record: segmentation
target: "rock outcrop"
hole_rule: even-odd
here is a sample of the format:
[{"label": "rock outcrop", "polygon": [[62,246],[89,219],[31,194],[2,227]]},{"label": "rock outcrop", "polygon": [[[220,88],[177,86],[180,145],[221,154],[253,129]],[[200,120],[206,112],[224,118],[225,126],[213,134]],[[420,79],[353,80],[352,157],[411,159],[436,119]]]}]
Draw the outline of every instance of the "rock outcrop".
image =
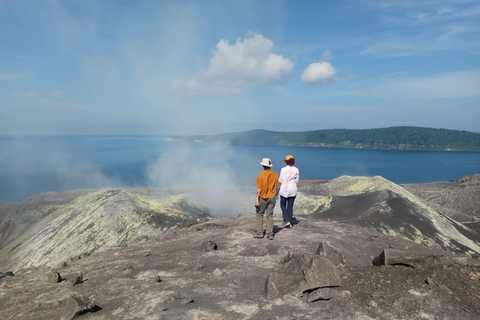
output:
[{"label": "rock outcrop", "polygon": [[[81,196],[64,205],[55,207],[55,211],[48,214],[29,226],[23,234],[13,240],[0,250],[0,270],[16,270],[27,267],[41,265],[56,266],[73,258],[79,258],[91,253],[102,246],[112,246],[126,243],[140,237],[150,237],[158,235],[172,228],[185,227],[200,222],[206,217],[206,213],[191,210],[182,195],[173,195],[160,199],[156,199],[132,194],[120,189],[109,189],[96,191]],[[193,211],[201,215],[193,215],[188,211]]]}]

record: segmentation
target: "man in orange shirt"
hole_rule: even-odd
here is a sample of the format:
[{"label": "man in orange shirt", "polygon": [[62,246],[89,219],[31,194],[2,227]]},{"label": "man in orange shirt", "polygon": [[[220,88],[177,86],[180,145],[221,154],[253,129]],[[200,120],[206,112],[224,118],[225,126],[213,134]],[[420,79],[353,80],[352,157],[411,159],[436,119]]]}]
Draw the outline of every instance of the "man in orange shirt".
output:
[{"label": "man in orange shirt", "polygon": [[255,203],[256,211],[256,220],[254,228],[256,234],[255,238],[263,238],[264,235],[263,230],[263,218],[266,213],[266,225],[267,223],[266,233],[269,240],[273,240],[274,236],[273,227],[273,213],[276,202],[276,198],[278,197],[279,187],[278,175],[271,170],[272,164],[271,160],[268,158],[263,158],[261,164],[265,170],[257,176],[256,186],[257,190]]}]

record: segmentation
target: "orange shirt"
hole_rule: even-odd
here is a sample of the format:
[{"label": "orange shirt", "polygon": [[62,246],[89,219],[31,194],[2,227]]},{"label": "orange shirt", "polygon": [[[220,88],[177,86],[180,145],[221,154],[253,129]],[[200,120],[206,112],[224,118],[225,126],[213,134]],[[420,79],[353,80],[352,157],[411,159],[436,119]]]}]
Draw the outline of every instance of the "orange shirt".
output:
[{"label": "orange shirt", "polygon": [[260,197],[263,198],[274,198],[276,193],[275,190],[279,188],[279,184],[278,177],[277,173],[271,170],[265,170],[259,174],[257,178],[256,184],[256,188],[261,190],[260,193]]}]

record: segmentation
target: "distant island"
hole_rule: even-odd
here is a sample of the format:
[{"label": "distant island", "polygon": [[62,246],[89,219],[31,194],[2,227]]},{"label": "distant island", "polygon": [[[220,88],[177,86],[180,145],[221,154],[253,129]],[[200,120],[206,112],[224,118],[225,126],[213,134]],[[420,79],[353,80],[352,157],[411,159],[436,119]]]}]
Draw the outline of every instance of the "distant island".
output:
[{"label": "distant island", "polygon": [[480,133],[466,131],[408,126],[371,129],[331,129],[297,132],[279,132],[264,130],[254,130],[213,135],[179,136],[170,136],[165,139],[169,141],[184,141],[204,143],[217,143],[235,145],[280,146],[316,147],[333,148],[377,149],[382,150],[437,150],[460,151],[480,151]]}]

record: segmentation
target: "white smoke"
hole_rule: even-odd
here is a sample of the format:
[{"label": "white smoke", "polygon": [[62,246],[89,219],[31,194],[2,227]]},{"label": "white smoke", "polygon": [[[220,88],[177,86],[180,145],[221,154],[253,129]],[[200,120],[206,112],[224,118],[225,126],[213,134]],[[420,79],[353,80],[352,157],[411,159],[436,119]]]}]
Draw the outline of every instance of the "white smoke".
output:
[{"label": "white smoke", "polygon": [[[253,186],[247,187],[240,184],[239,173],[234,164],[244,161],[253,161],[229,148],[221,145],[199,144],[195,145],[184,143],[177,143],[167,152],[162,152],[160,157],[149,165],[147,172],[150,185],[160,187],[174,187],[186,193],[188,198],[192,205],[200,205],[209,209],[210,213],[215,216],[223,216],[245,212],[252,211],[254,204],[255,191]],[[254,182],[255,177],[251,177]]]}]

